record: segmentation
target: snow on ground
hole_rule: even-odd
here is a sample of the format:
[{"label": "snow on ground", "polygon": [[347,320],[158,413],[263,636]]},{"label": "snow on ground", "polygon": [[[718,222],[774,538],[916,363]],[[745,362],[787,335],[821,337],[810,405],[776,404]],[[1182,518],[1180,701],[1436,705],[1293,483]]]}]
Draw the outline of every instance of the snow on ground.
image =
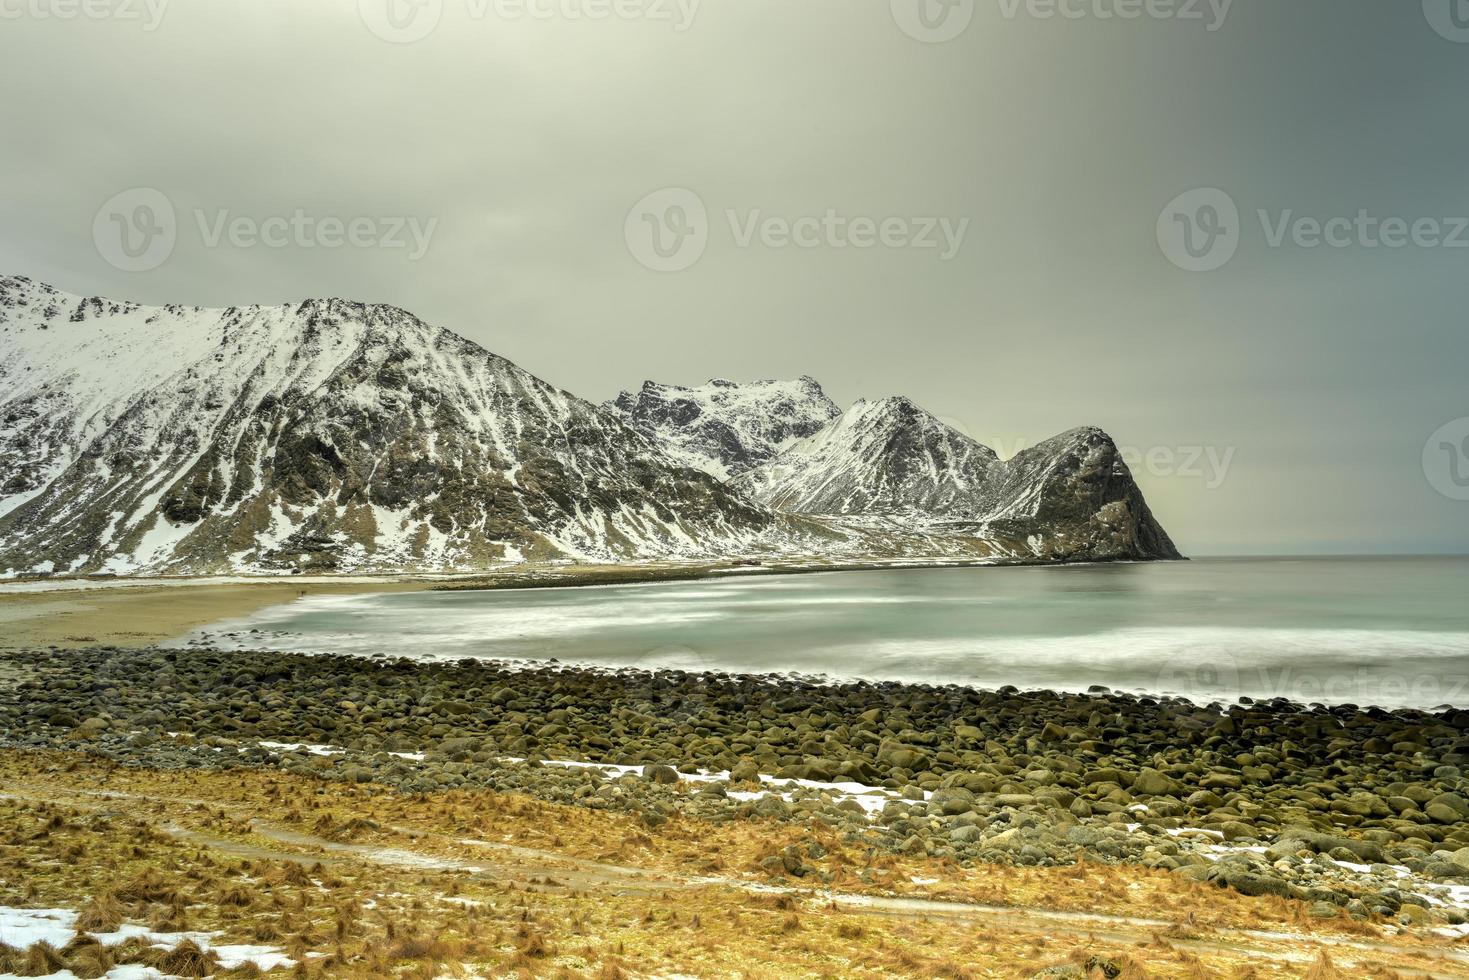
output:
[{"label": "snow on ground", "polygon": [[[822,781],[779,777],[768,774],[758,774],[762,790],[726,790],[726,798],[747,803],[772,794],[791,804],[806,791],[830,793],[835,803],[856,802],[868,819],[873,819],[891,803],[920,803],[890,789],[849,781]],[[1335,866],[1361,876],[1390,874],[1432,904],[1469,911],[1469,885],[1444,884],[1416,876],[1406,866],[1368,865],[1336,860]],[[1199,854],[1213,861],[1232,853],[1264,854],[1268,848],[1262,845],[1226,844],[1222,832],[1205,828],[1183,827],[1164,830],[1173,839],[1196,842]],[[614,778],[628,775],[641,776],[646,766],[567,760],[542,760],[541,765],[568,768],[594,770]],[[324,757],[346,754],[345,747],[303,742],[259,741],[258,746],[275,751],[301,751]],[[700,783],[731,782],[731,772],[702,770],[686,773],[673,766],[681,782]],[[391,752],[398,758],[418,762],[425,758],[425,752]],[[522,764],[527,760],[519,757],[499,757],[501,763]],[[1147,804],[1136,804],[1127,808],[1134,813],[1147,813]],[[1124,823],[1123,827],[1129,834],[1141,828],[1142,823]],[[1469,927],[1454,927],[1453,935],[1469,935]],[[924,790],[923,801],[930,799],[933,793]]]},{"label": "snow on ground", "polygon": [[[879,812],[891,801],[903,801],[902,795],[887,789],[854,782],[826,782],[803,779],[784,778],[760,773],[759,780],[763,785],[772,787],[781,798],[790,803],[795,796],[794,789],[808,789],[832,793],[838,801],[853,800],[869,815]],[[591,769],[623,775],[628,774],[640,775],[644,767],[640,765],[625,765],[557,760],[546,760],[543,765]],[[679,772],[680,781],[709,783],[730,780],[730,771],[700,771],[693,773]],[[732,790],[727,792],[728,798],[739,801],[755,800],[767,795],[767,791],[742,791]],[[524,760],[506,758],[506,762],[519,762]],[[930,793],[924,792],[924,799],[930,798]]]},{"label": "snow on ground", "polygon": [[[740,801],[756,800],[772,791],[789,803],[795,798],[798,790],[811,790],[833,794],[838,803],[848,800],[856,801],[869,816],[878,813],[891,801],[905,801],[901,794],[886,788],[849,781],[828,782],[804,779],[784,778],[760,773],[759,780],[770,791],[728,790],[728,798]],[[279,752],[302,752],[321,757],[329,757],[346,754],[347,750],[342,747],[317,743],[261,740],[254,743],[263,748]],[[645,766],[565,760],[544,760],[541,765],[595,770],[616,777],[630,774],[641,775]],[[711,783],[731,780],[731,772],[700,770],[693,773],[678,772],[680,781],[695,783]],[[425,752],[389,752],[393,756],[410,761],[423,761]],[[517,757],[501,757],[500,762],[519,765],[527,760]],[[177,737],[182,733],[168,732],[169,737]],[[924,792],[924,800],[928,799],[932,793]]]},{"label": "snow on ground", "polygon": [[[1446,884],[1417,876],[1408,867],[1400,865],[1373,865],[1330,859],[1330,867],[1351,872],[1360,876],[1393,876],[1406,888],[1420,895],[1432,905],[1469,911],[1469,885]],[[1268,849],[1261,845],[1225,844],[1223,832],[1205,828],[1182,827],[1164,830],[1166,834],[1176,839],[1191,839],[1205,842],[1199,852],[1205,858],[1216,861],[1232,853],[1265,854]],[[1453,931],[1437,930],[1444,935],[1469,935],[1469,926],[1447,927]],[[1145,804],[1136,804],[1127,808],[1134,812],[1147,812],[1150,808]],[[1123,825],[1130,834],[1142,826],[1138,823],[1128,823]],[[1318,857],[1311,859],[1313,863],[1326,864]]]},{"label": "snow on ground", "polygon": [[[223,968],[232,970],[249,962],[262,971],[293,967],[296,962],[276,947],[244,944],[214,944],[217,933],[193,932],[159,933],[138,925],[124,924],[117,931],[88,933],[105,946],[116,946],[129,939],[142,938],[157,948],[172,949],[187,940],[216,953]],[[0,906],[0,942],[23,951],[43,941],[59,950],[79,935],[75,924],[79,913],[68,909],[28,909]],[[135,965],[124,965],[105,975],[112,980],[163,976],[158,971]],[[52,975],[56,980],[72,977],[68,971]]]},{"label": "snow on ground", "polygon": [[[328,745],[315,743],[263,741],[256,742],[262,747],[276,751],[289,752],[298,752],[303,751],[313,755],[328,757],[343,754],[346,750]],[[176,733],[168,733],[172,736]]]},{"label": "snow on ground", "polygon": [[721,481],[770,457],[829,423],[841,412],[812,378],[805,377],[792,381],[769,380],[741,383],[712,378],[706,385],[691,387],[646,382],[638,392],[625,391],[603,406],[623,414],[633,426],[658,444],[659,448],[682,465],[703,470]]},{"label": "snow on ground", "polygon": [[64,946],[77,934],[73,926],[77,916],[75,912],[65,909],[21,909],[0,907],[0,941],[18,949],[26,949],[40,942],[45,942],[57,948]]}]

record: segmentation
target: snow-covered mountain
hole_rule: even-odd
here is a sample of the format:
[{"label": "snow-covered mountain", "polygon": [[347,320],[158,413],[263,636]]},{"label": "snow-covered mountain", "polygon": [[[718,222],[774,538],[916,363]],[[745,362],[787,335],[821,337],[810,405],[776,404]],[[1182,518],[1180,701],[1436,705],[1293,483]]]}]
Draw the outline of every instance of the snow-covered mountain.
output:
[{"label": "snow-covered mountain", "polygon": [[985,485],[990,507],[979,518],[984,534],[1014,539],[1023,534],[1033,554],[1041,558],[1062,558],[1066,560],[1159,559],[1176,560],[1182,557],[1169,536],[1154,517],[1113,439],[1100,429],[1082,426],[1056,436],[992,467]]},{"label": "snow-covered mountain", "polygon": [[771,506],[788,512],[823,514],[910,513],[937,516],[969,515],[981,507],[984,478],[997,458],[992,451],[946,425],[905,398],[895,397],[871,402],[861,400],[816,433],[791,445],[785,452],[733,479],[733,485]]},{"label": "snow-covered mountain", "polygon": [[771,460],[734,478],[730,485],[759,501],[786,512],[826,516],[880,518],[886,527],[907,525],[925,534],[946,534],[994,543],[1002,551],[1058,560],[1179,558],[1176,548],[1154,518],[1113,441],[1097,428],[1082,428],[1060,435],[1002,462],[993,451],[948,426],[902,397],[872,402],[859,401],[826,428],[794,444]]},{"label": "snow-covered mountain", "polygon": [[899,397],[839,411],[812,379],[682,389],[651,384],[602,408],[562,392],[481,347],[395,308],[330,299],[273,307],[153,307],[71,295],[26,279],[0,277],[0,577],[31,573],[193,573],[376,570],[472,570],[516,560],[788,557],[817,562],[902,558],[1065,560],[1177,557],[1110,440],[1096,429],[1075,430],[1006,461]]},{"label": "snow-covered mountain", "polygon": [[819,431],[841,413],[814,379],[802,377],[794,381],[760,381],[743,384],[717,378],[699,387],[683,387],[647,381],[637,393],[625,391],[604,406],[623,413],[631,425],[652,439],[674,458],[724,480],[765,462],[800,439]]},{"label": "snow-covered mountain", "polygon": [[0,278],[0,567],[0,572],[202,571],[379,568],[472,568],[515,558],[701,556],[768,549],[778,519],[705,473],[678,465],[614,414],[556,389],[502,358],[396,308],[325,299],[286,306],[219,309],[148,307],[70,295],[23,278]]}]

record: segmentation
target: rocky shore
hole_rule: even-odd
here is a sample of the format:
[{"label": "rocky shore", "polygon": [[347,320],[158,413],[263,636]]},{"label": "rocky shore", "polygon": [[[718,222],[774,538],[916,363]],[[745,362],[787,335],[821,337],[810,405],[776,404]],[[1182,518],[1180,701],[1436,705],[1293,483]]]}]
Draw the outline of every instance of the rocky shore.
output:
[{"label": "rocky shore", "polygon": [[[635,813],[652,827],[677,814],[715,821],[745,819],[827,825],[889,851],[973,865],[1137,864],[1255,895],[1299,900],[1313,918],[1349,917],[1463,934],[1469,905],[1469,712],[1306,706],[1279,701],[1210,706],[1097,691],[1084,695],[879,683],[826,684],[802,678],[609,671],[477,661],[442,663],[200,650],[55,648],[0,652],[0,746],[12,749],[81,749],[132,765],[168,770],[266,768],[412,792],[478,788],[513,790],[556,802]],[[772,879],[818,881],[810,851],[794,845],[765,863]]]}]

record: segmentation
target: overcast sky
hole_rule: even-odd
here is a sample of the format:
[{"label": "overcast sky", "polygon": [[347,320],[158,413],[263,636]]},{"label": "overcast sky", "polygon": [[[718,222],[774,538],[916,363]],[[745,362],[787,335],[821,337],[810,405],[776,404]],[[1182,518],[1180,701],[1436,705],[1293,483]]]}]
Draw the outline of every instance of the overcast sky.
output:
[{"label": "overcast sky", "polygon": [[1004,454],[1077,424],[1098,424],[1141,455],[1137,474],[1162,521],[1188,554],[1469,550],[1469,433],[1469,256],[1468,167],[1469,13],[1439,0],[714,0],[150,0],[0,0],[0,161],[9,186],[0,203],[0,268],[83,294],[218,306],[331,295],[393,303],[482,343],[561,387],[599,401],[649,378],[676,383],[814,375],[839,402],[903,393]]}]

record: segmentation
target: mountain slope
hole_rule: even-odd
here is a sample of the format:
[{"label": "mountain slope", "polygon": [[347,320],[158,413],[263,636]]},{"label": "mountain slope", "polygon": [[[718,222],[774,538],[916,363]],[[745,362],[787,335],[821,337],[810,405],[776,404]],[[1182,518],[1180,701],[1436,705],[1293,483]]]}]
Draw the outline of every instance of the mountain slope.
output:
[{"label": "mountain slope", "polygon": [[984,534],[1012,538],[1024,536],[1032,553],[1038,557],[1071,560],[1177,560],[1183,558],[1169,536],[1154,517],[1114,441],[1099,428],[1083,427],[1063,433],[1020,453],[992,468],[984,490],[991,506],[979,519]]},{"label": "mountain slope", "polygon": [[873,402],[859,401],[828,426],[796,444],[771,461],[732,480],[734,486],[769,505],[789,512],[818,514],[911,513],[938,516],[954,516],[972,513],[981,505],[979,497],[986,475],[996,461],[995,453],[944,424],[905,398],[895,397]]},{"label": "mountain slope", "polygon": [[208,310],[175,306],[154,308],[72,296],[22,278],[0,278],[0,456],[7,461],[0,486],[0,571],[199,571],[378,568],[473,568],[498,560],[566,556],[621,558],[718,554],[761,545],[777,525],[774,517],[704,474],[676,464],[615,415],[554,388],[479,346],[394,308],[328,300],[285,306]]},{"label": "mountain slope", "polygon": [[652,439],[674,458],[723,480],[765,462],[799,439],[819,431],[841,412],[812,378],[803,377],[795,381],[764,381],[740,383],[717,379],[698,387],[685,387],[646,382],[636,394],[625,391],[604,406],[623,413],[631,425]]},{"label": "mountain slope", "polygon": [[[651,384],[603,409],[562,392],[475,344],[391,307],[332,300],[214,310],[83,299],[19,277],[0,280],[0,577],[31,573],[198,573],[356,570],[469,571],[508,561],[577,558],[601,560],[793,556],[817,562],[937,558],[1060,560],[1178,557],[1109,438],[1095,429],[1075,430],[1006,461],[901,398],[859,404],[842,414],[811,379],[680,389]],[[727,484],[710,473],[736,473]]]},{"label": "mountain slope", "polygon": [[1173,559],[1181,556],[1154,518],[1115,445],[1100,429],[1084,428],[1065,433],[1002,462],[991,449],[950,428],[903,397],[857,403],[827,428],[795,444],[774,459],[733,479],[730,484],[758,501],[785,512],[865,520],[864,527],[907,525],[917,533],[992,542],[1001,553],[1057,560]]}]

